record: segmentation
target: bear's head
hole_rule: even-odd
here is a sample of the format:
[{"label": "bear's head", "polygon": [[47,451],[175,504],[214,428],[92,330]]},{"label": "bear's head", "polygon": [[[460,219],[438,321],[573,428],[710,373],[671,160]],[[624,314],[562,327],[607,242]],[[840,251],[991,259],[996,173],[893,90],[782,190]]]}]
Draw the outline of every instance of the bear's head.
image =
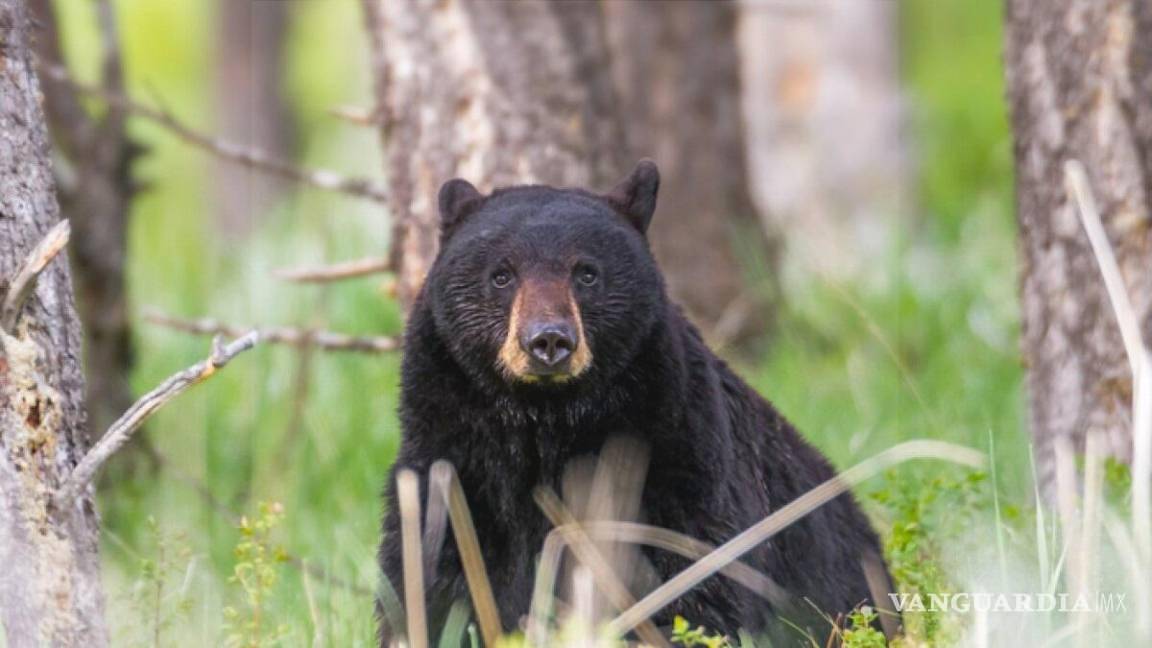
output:
[{"label": "bear's head", "polygon": [[665,301],[663,283],[644,236],[656,206],[659,176],[655,163],[643,161],[608,194],[543,186],[522,186],[499,189],[486,196],[462,178],[449,181],[440,189],[441,250],[426,280],[423,299],[431,310],[436,330],[456,361],[472,378],[525,388],[573,386],[596,375],[602,380],[615,375],[630,363],[660,317]]}]

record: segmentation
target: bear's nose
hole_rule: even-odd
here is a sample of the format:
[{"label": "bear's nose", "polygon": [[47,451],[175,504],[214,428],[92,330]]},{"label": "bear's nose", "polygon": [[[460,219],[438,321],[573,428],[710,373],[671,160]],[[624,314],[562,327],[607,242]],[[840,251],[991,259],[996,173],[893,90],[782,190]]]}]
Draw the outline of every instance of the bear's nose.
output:
[{"label": "bear's nose", "polygon": [[570,357],[575,350],[577,343],[571,327],[562,323],[550,323],[531,327],[526,338],[525,351],[548,367],[554,367]]}]

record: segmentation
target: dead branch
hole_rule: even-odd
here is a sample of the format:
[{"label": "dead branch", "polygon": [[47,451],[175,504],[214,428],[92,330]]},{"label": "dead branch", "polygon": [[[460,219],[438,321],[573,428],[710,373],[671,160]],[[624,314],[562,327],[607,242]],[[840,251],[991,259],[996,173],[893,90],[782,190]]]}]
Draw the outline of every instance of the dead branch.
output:
[{"label": "dead branch", "polygon": [[24,304],[34,288],[37,279],[50,262],[54,259],[67,244],[71,234],[71,227],[69,221],[65,219],[53,226],[27,256],[9,285],[0,308],[0,329],[12,333]]},{"label": "dead branch", "polygon": [[278,278],[288,281],[302,283],[324,283],[365,276],[390,272],[392,268],[391,263],[386,258],[367,258],[328,265],[278,269],[274,273]]},{"label": "dead branch", "polygon": [[237,355],[254,347],[259,339],[259,334],[253,331],[225,346],[220,337],[214,338],[210,357],[170,377],[155,389],[143,396],[108,429],[103,436],[82,459],[57,492],[56,501],[61,508],[71,505],[92,480],[102,465],[129,440],[132,434],[155,412],[191,387],[209,378],[226,365]]},{"label": "dead branch", "polygon": [[[310,346],[329,351],[344,351],[368,353],[383,353],[397,350],[401,344],[397,338],[388,336],[352,336],[339,333],[287,327],[256,328],[262,342],[303,348]],[[151,310],[145,313],[145,319],[151,323],[187,333],[199,335],[224,335],[233,337],[253,329],[226,324],[209,318],[195,319],[184,319]]]},{"label": "dead branch", "polygon": [[142,104],[122,94],[84,83],[72,78],[65,68],[41,62],[37,67],[44,78],[52,82],[66,84],[83,94],[101,99],[111,107],[118,108],[149,120],[163,127],[186,142],[223,158],[243,164],[259,170],[318,188],[342,193],[383,203],[386,198],[385,190],[370,179],[346,177],[330,170],[304,168],[284,160],[278,159],[259,149],[243,146],[205,134],[190,128],[165,109],[156,108]]}]

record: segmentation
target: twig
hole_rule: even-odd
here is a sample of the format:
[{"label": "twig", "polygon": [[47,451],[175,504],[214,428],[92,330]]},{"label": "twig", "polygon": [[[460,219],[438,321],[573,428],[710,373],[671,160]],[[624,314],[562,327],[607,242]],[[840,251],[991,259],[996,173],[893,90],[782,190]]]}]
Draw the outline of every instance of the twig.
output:
[{"label": "twig", "polygon": [[225,346],[220,338],[214,339],[211,355],[207,359],[171,376],[159,386],[142,397],[109,428],[102,437],[82,459],[57,492],[56,501],[60,507],[70,506],[91,481],[104,463],[129,440],[132,434],[155,412],[186,390],[210,377],[241,353],[254,347],[259,338],[257,332],[251,332]]},{"label": "twig", "polygon": [[[264,343],[279,344],[297,347],[309,346],[329,351],[345,351],[369,353],[383,353],[397,350],[400,345],[398,338],[385,336],[355,336],[325,331],[308,330],[286,327],[255,328]],[[235,336],[252,329],[223,323],[209,318],[195,319],[185,319],[150,310],[145,313],[145,319],[151,323],[184,332],[199,335],[218,335]]]},{"label": "twig", "polygon": [[303,283],[320,283],[329,282],[375,274],[381,274],[391,271],[391,264],[386,258],[367,258],[328,265],[278,269],[274,273],[278,278],[288,281]]},{"label": "twig", "polygon": [[621,636],[698,584],[815,509],[847,491],[851,486],[892,466],[914,458],[933,458],[978,468],[984,466],[984,455],[969,448],[945,442],[925,440],[916,440],[900,444],[862,462],[807,492],[743,532],[650,593],[634,606],[621,614],[608,625],[609,632],[614,636]]},{"label": "twig", "polygon": [[434,463],[431,469],[431,478],[441,482],[447,497],[450,520],[473,605],[485,646],[495,646],[503,633],[498,610],[483,559],[475,529],[463,490],[451,464],[442,460]]},{"label": "twig", "polygon": [[10,283],[0,308],[0,330],[13,332],[24,304],[33,290],[37,279],[47,266],[68,243],[71,232],[70,222],[65,219],[53,226],[27,256]]},{"label": "twig", "polygon": [[370,179],[346,177],[330,170],[305,168],[275,157],[260,149],[244,146],[199,132],[186,125],[166,110],[142,104],[122,94],[81,82],[71,77],[65,68],[42,62],[37,66],[43,77],[53,82],[67,84],[83,94],[99,98],[111,106],[145,118],[163,127],[181,139],[222,158],[234,161],[262,171],[322,189],[339,192],[383,203],[387,196],[383,188]]},{"label": "twig", "polygon": [[339,106],[328,109],[328,113],[332,116],[357,126],[372,127],[378,127],[381,121],[378,112],[374,110],[350,106]]}]

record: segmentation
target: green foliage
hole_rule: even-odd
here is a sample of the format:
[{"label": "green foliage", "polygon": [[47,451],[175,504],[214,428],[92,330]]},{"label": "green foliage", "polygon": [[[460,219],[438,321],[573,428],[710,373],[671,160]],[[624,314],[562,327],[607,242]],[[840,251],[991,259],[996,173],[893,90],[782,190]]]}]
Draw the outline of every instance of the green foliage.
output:
[{"label": "green foliage", "polygon": [[283,507],[278,503],[260,503],[258,516],[254,519],[243,517],[237,525],[242,538],[233,551],[236,562],[229,582],[238,585],[242,592],[243,605],[239,608],[230,606],[223,609],[227,623],[227,645],[245,648],[258,648],[275,644],[288,634],[288,626],[269,616],[268,602],[281,578],[281,567],[288,559],[284,549],[273,541],[273,533],[284,519]]},{"label": "green foliage", "polygon": [[697,646],[704,648],[731,648],[732,644],[725,635],[710,634],[702,625],[692,629],[690,622],[678,615],[674,618],[673,625],[672,642],[690,648]]},{"label": "green foliage", "polygon": [[149,540],[148,553],[138,559],[139,574],[130,591],[129,604],[146,635],[139,638],[140,645],[161,646],[166,645],[167,633],[174,624],[188,615],[192,602],[184,576],[191,571],[192,554],[186,536],[182,534],[169,535],[163,532],[154,517],[149,516],[145,522]]},{"label": "green foliage", "polygon": [[[292,350],[262,346],[149,422],[146,434],[167,462],[158,475],[119,479],[100,499],[107,533],[105,552],[110,590],[132,592],[129,608],[109,614],[120,635],[143,628],[163,645],[220,645],[225,638],[269,642],[278,637],[342,646],[375,646],[370,594],[377,577],[373,556],[379,533],[379,493],[398,444],[397,401],[399,358],[316,354],[307,364]],[[911,118],[909,137],[918,183],[908,201],[918,212],[894,257],[875,261],[888,274],[882,286],[818,284],[803,294],[787,296],[768,356],[745,359],[741,371],[842,468],[908,437],[932,437],[984,448],[990,430],[995,437],[1006,525],[1030,494],[1020,395],[1009,137],[1002,98],[1000,4],[967,0],[911,0],[899,4],[902,63]],[[316,326],[354,333],[395,334],[401,329],[399,311],[372,279],[322,287],[285,285],[270,280],[274,268],[378,255],[387,247],[390,223],[379,206],[308,190],[288,192],[248,239],[237,241],[214,229],[209,190],[215,160],[150,124],[133,119],[130,129],[149,149],[136,174],[151,187],[134,201],[127,267],[134,322],[148,305],[186,316],[206,315],[241,324]],[[371,104],[371,86],[359,2],[295,2],[283,80],[296,117],[299,162],[370,176],[381,166],[378,138],[326,115],[331,106]],[[117,0],[130,92],[146,101],[158,99],[186,122],[212,132],[213,3]],[[980,483],[911,470],[892,476],[874,499],[889,561],[903,592],[944,588],[950,583],[940,555],[960,531],[947,516],[992,518]],[[139,361],[132,380],[138,394],[206,353],[207,342],[140,324],[135,331]],[[81,78],[96,79],[100,59],[92,3],[58,2],[69,61]],[[230,519],[262,499],[282,502],[292,516],[263,512],[238,533]],[[282,569],[280,543],[321,572],[316,578]],[[161,547],[161,528],[192,528],[198,532]],[[1109,483],[1123,484],[1122,472],[1109,469]],[[233,614],[221,624],[218,612],[228,602]],[[916,636],[942,637],[934,626]]]},{"label": "green foliage", "polygon": [[873,626],[878,614],[869,606],[863,606],[848,614],[849,627],[842,632],[842,648],[884,648],[888,645],[885,635]]},{"label": "green foliage", "polygon": [[[871,493],[869,498],[883,508],[888,525],[884,540],[885,557],[896,587],[899,592],[924,594],[957,591],[956,584],[944,570],[941,561],[942,554],[954,539],[960,537],[973,520],[991,511],[986,473],[973,470],[958,478],[949,474],[911,476],[890,470],[886,475],[885,487]],[[946,638],[955,639],[960,627],[960,620],[950,618],[940,613],[904,611],[904,622],[907,635],[931,642],[941,642]]]}]

